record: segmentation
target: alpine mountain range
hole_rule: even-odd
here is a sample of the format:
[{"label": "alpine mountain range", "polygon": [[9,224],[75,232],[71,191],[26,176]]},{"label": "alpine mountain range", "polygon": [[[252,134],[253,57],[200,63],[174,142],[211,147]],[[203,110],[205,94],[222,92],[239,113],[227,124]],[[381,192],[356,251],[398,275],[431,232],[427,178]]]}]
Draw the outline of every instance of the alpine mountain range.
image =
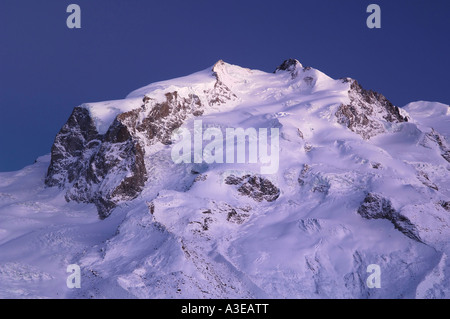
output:
[{"label": "alpine mountain range", "polygon": [[[288,59],[271,73],[249,69],[219,61],[213,66],[188,76],[150,84],[131,93],[122,100],[88,103],[76,107],[55,138],[50,154],[38,158],[34,164],[16,172],[0,173],[0,298],[450,298],[450,107],[442,103],[419,101],[400,107],[394,105],[382,94],[367,89],[352,78],[333,79],[316,69],[303,66],[298,60]],[[196,121],[224,132],[229,128],[277,129],[279,159],[277,171],[262,175],[260,161],[230,162],[193,161],[175,162],[172,157],[173,133],[181,128],[193,132]],[[81,267],[81,289],[67,289],[67,267],[70,263]],[[368,265],[380,265],[381,288],[367,286]]]}]

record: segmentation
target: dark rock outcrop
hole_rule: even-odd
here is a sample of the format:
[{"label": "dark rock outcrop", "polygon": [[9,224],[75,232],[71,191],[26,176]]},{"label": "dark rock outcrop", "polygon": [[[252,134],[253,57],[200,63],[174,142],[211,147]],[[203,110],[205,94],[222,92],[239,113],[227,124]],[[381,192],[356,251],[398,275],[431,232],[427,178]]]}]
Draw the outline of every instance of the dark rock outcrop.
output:
[{"label": "dark rock outcrop", "polygon": [[[165,94],[166,100],[155,104],[148,114],[140,124],[137,124],[137,115],[132,114],[130,119],[136,128],[136,130],[145,134],[148,142],[152,144],[158,141],[166,145],[171,144],[171,133],[176,129],[180,127],[189,116],[199,116],[203,114],[202,105],[198,96],[194,94],[190,94],[188,98],[183,98],[178,95],[178,92],[169,92]],[[120,116],[126,115],[125,113]]]},{"label": "dark rock outcrop", "polygon": [[105,135],[99,135],[87,110],[78,106],[56,137],[52,150],[52,156],[46,179],[46,185],[63,187],[67,189],[66,199],[81,202],[94,203],[97,207],[100,217],[104,219],[119,201],[133,199],[138,195],[144,186],[147,176],[144,160],[145,151],[140,141],[132,135],[125,121],[126,117],[118,116]]},{"label": "dark rock outcrop", "polygon": [[283,62],[280,66],[278,66],[274,72],[275,73],[279,71],[294,71],[299,64],[300,64],[298,60],[290,58],[284,61]]},{"label": "dark rock outcrop", "polygon": [[291,58],[286,60],[279,66],[276,69],[273,73],[278,73],[276,72],[284,71],[288,72],[291,74],[291,78],[293,79],[297,78],[299,70],[301,70],[305,71],[311,69],[309,68],[304,68],[298,60],[294,59]]},{"label": "dark rock outcrop", "polygon": [[100,137],[91,118],[88,110],[77,106],[73,111],[66,124],[61,129],[56,137],[51,150],[51,162],[48,171],[46,182],[47,186],[53,186],[62,185],[66,182],[72,183],[76,178],[81,168],[83,160],[86,156],[86,150],[91,150],[93,154],[99,147],[101,143]]},{"label": "dark rock outcrop", "polygon": [[445,210],[450,212],[450,201],[441,201],[440,204]]},{"label": "dark rock outcrop", "polygon": [[[384,122],[396,123],[407,122],[407,118],[402,116],[398,107],[394,106],[388,99],[381,94],[370,90],[365,90],[356,80],[352,80],[349,92],[350,103],[346,105],[341,105],[336,113],[337,118],[339,123],[344,125],[354,132],[360,135],[365,139],[369,139],[372,137],[385,132]],[[344,84],[350,81],[347,79],[343,79]]]},{"label": "dark rock outcrop", "polygon": [[391,221],[395,228],[397,229],[408,237],[419,242],[423,242],[422,241],[418,234],[418,231],[413,223],[406,217],[402,215],[393,208],[390,200],[382,197],[381,195],[372,193],[368,193],[358,210],[358,214],[367,219],[385,219]]},{"label": "dark rock outcrop", "polygon": [[265,178],[259,176],[251,175],[247,175],[240,177],[234,175],[230,175],[225,179],[225,183],[229,185],[234,185],[238,186],[237,191],[242,195],[247,196],[259,202],[265,201],[272,202],[278,198],[280,194],[280,189],[275,186],[272,182]]}]

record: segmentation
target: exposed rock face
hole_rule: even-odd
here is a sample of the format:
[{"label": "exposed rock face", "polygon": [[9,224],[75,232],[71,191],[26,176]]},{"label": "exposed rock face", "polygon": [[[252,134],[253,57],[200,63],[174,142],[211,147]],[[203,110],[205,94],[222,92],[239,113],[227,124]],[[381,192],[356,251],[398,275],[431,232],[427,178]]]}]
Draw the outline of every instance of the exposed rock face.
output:
[{"label": "exposed rock face", "polygon": [[386,131],[384,125],[385,122],[395,123],[406,122],[407,118],[401,115],[398,107],[395,106],[381,94],[370,90],[366,90],[355,80],[343,79],[344,82],[352,81],[349,92],[350,103],[346,105],[341,105],[336,113],[337,118],[339,123],[344,125],[354,132],[360,135],[365,139],[370,139],[370,138]]},{"label": "exposed rock face", "polygon": [[285,60],[280,66],[278,66],[274,72],[275,73],[278,71],[293,71],[295,70],[297,65],[301,65],[298,60],[290,58],[290,59]]},{"label": "exposed rock face", "polygon": [[303,67],[301,63],[298,60],[294,59],[287,59],[289,60],[285,60],[280,66],[278,66],[274,72],[275,73],[279,72],[280,71],[286,71],[290,73],[293,80],[294,79],[298,76],[298,74],[299,70],[303,69]]},{"label": "exposed rock face", "polygon": [[46,184],[50,186],[67,187],[66,199],[82,202],[93,203],[97,206],[100,217],[107,217],[110,211],[118,201],[134,199],[142,189],[147,179],[147,173],[144,162],[144,149],[141,141],[132,135],[130,128],[126,125],[128,117],[123,114],[117,117],[106,134],[99,136],[87,109],[77,107],[56,137],[52,150],[52,159],[47,173]]},{"label": "exposed rock face", "polygon": [[242,224],[246,219],[249,215],[247,214],[239,214],[235,209],[231,209],[231,210],[227,215],[227,221],[232,222],[238,224]]},{"label": "exposed rock face", "polygon": [[224,82],[226,80],[222,78],[227,76],[224,70],[226,63],[220,59],[214,66],[212,70],[213,74],[216,78],[216,82],[213,89],[204,92],[206,95],[209,102],[211,106],[224,104],[230,101],[237,99],[237,97]]},{"label": "exposed rock face", "polygon": [[445,210],[450,211],[450,201],[441,201],[440,204]]},{"label": "exposed rock face", "polygon": [[66,181],[70,183],[74,181],[77,176],[81,168],[81,160],[85,154],[84,151],[87,149],[97,149],[101,143],[100,138],[88,110],[77,106],[73,111],[67,122],[62,128],[56,137],[51,152],[52,160],[48,170],[48,174],[45,183],[49,186],[63,185]]},{"label": "exposed rock face", "polygon": [[245,196],[252,198],[256,201],[261,202],[264,200],[271,202],[275,201],[279,197],[280,193],[280,189],[275,186],[272,182],[265,178],[257,176],[246,175],[242,177],[237,177],[234,175],[230,175],[225,179],[225,183],[229,185],[234,185],[238,186],[238,192]]},{"label": "exposed rock face", "polygon": [[[140,194],[149,176],[145,162],[145,146],[160,142],[166,145],[170,144],[172,131],[180,127],[188,118],[202,115],[206,107],[220,105],[237,98],[221,80],[220,67],[223,62],[219,61],[214,67],[212,71],[217,80],[212,88],[182,96],[176,91],[166,92],[163,99],[145,95],[141,105],[130,111],[118,114],[106,133],[100,135],[97,130],[94,121],[88,109],[82,106],[76,107],[66,123],[57,135],[51,151],[51,160],[46,179],[46,186],[58,186],[67,190],[65,199],[81,202],[92,203],[96,205],[101,218],[107,217],[111,211],[119,202],[133,199]],[[205,97],[202,101],[196,93],[201,94]]]},{"label": "exposed rock face", "polygon": [[166,145],[171,143],[171,134],[175,129],[179,128],[189,115],[199,116],[203,114],[202,105],[198,96],[194,94],[190,94],[187,98],[180,97],[176,91],[174,92],[165,93],[166,100],[162,102],[157,103],[153,106],[148,114],[141,123],[138,123],[138,119],[140,112],[132,112],[128,115],[127,113],[118,115],[122,117],[127,118],[132,127],[146,136],[147,143],[152,144],[158,141]]},{"label": "exposed rock face", "polygon": [[422,242],[422,241],[418,234],[418,231],[413,223],[406,217],[397,212],[392,206],[390,200],[384,198],[378,194],[368,193],[363,202],[360,206],[358,210],[358,214],[367,219],[386,219],[392,222],[396,229],[400,231],[408,237],[417,241]]},{"label": "exposed rock face", "polygon": [[436,132],[433,128],[431,132],[426,134],[426,138],[436,143],[439,147],[441,151],[441,155],[446,161],[450,163],[450,148],[443,137],[437,132]]}]

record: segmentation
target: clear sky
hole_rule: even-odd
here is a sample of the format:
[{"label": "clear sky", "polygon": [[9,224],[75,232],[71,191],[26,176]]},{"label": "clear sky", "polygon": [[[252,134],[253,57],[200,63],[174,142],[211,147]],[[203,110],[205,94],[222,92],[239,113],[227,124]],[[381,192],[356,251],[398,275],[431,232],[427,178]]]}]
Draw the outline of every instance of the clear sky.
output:
[{"label": "clear sky", "polygon": [[[286,58],[296,58],[305,66],[312,66],[334,78],[347,77],[355,78],[366,88],[381,92],[396,105],[402,106],[411,101],[422,100],[450,103],[450,0],[371,0],[270,0],[166,0],[162,1],[140,0],[0,0],[0,171],[16,170],[32,163],[39,156],[49,153],[55,136],[70,114],[73,108],[81,103],[123,98],[131,91],[152,82],[182,76],[207,68],[220,59],[230,63],[271,72]],[[371,2],[381,6],[381,29],[368,29],[366,8]],[[66,8],[73,2],[81,7],[81,29],[68,29]]]}]

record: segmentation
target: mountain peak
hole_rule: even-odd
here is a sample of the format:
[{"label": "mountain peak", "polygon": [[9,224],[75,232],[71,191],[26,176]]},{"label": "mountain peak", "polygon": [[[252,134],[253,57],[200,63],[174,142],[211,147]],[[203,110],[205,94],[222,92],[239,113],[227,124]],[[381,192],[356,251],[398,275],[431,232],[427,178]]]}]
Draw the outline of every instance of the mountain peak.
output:
[{"label": "mountain peak", "polygon": [[216,68],[220,68],[222,66],[226,64],[229,64],[227,63],[221,59],[217,61],[214,65],[212,70],[215,71]]},{"label": "mountain peak", "polygon": [[275,73],[279,72],[280,71],[286,71],[291,72],[291,73],[300,68],[303,68],[303,65],[296,59],[295,59],[290,58],[286,60],[279,66],[278,66],[274,72]]},{"label": "mountain peak", "polygon": [[222,60],[218,60],[214,65],[212,69],[212,70],[215,75],[226,74],[244,74],[249,73],[250,69],[242,67],[241,66],[228,63]]}]

